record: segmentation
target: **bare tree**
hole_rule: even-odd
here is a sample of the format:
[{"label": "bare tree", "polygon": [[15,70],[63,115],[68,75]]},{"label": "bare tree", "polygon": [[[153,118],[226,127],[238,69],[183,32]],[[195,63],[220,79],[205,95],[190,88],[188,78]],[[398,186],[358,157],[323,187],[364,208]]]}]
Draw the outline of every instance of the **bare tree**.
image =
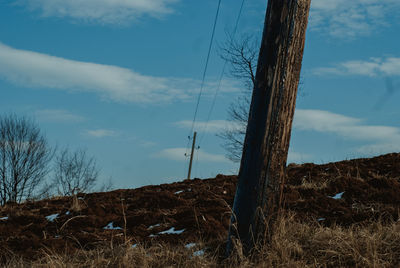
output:
[{"label": "bare tree", "polygon": [[105,192],[112,191],[114,189],[114,185],[113,181],[111,177],[109,177],[109,178],[106,182],[102,182],[104,183],[96,190],[100,192]]},{"label": "bare tree", "polygon": [[99,172],[95,159],[87,156],[86,151],[82,150],[79,150],[72,152],[68,149],[64,149],[56,156],[54,174],[54,185],[60,195],[74,195],[77,191],[86,192],[92,190],[97,180]]},{"label": "bare tree", "polygon": [[251,36],[244,36],[239,40],[235,40],[230,36],[228,34],[228,41],[220,48],[220,56],[230,65],[230,74],[232,77],[242,81],[244,88],[242,94],[228,107],[228,120],[232,122],[232,126],[219,133],[218,136],[224,140],[223,146],[227,152],[227,157],[234,162],[240,162],[246,130],[247,123],[250,104],[251,93],[254,87],[255,79],[255,72],[257,67],[257,63],[259,48],[259,41]]},{"label": "bare tree", "polygon": [[[227,33],[227,42],[220,47],[220,57],[228,63],[230,68],[230,75],[234,78],[240,80],[243,84],[244,88],[240,96],[235,99],[230,105],[228,109],[228,121],[233,122],[232,127],[229,127],[216,135],[225,140],[222,145],[227,152],[227,158],[236,163],[240,162],[242,156],[243,146],[248,120],[249,110],[251,99],[252,91],[255,85],[255,73],[257,65],[260,43],[258,39],[251,35],[243,36],[237,40],[234,39]],[[302,82],[300,77],[298,93],[300,97],[305,95],[302,88]]]},{"label": "bare tree", "polygon": [[49,163],[53,155],[45,137],[41,133],[39,129],[32,120],[14,115],[7,115],[0,117],[0,205],[4,205],[8,202],[19,202],[34,197],[35,193],[44,181],[45,177],[49,170]]}]

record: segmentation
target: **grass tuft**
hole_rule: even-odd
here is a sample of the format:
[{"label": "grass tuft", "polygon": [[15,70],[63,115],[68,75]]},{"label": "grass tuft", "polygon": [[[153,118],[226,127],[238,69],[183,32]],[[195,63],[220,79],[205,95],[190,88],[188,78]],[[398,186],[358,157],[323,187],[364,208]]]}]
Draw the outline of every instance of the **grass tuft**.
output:
[{"label": "grass tuft", "polygon": [[[381,222],[370,223],[363,226],[355,225],[346,228],[338,226],[325,227],[317,223],[309,224],[297,221],[294,213],[287,213],[279,218],[274,227],[274,234],[270,244],[257,247],[251,255],[246,257],[242,253],[240,242],[235,241],[235,250],[230,258],[223,260],[221,254],[221,247],[212,249],[207,244],[200,241],[193,247],[187,248],[184,244],[177,246],[165,244],[158,244],[147,246],[138,244],[133,247],[127,239],[124,245],[115,246],[104,245],[93,250],[80,250],[73,254],[56,254],[49,251],[43,253],[43,257],[33,262],[27,262],[14,256],[10,258],[4,267],[142,267],[317,267],[400,267],[400,222],[385,223]],[[221,241],[221,246],[226,241]]]}]

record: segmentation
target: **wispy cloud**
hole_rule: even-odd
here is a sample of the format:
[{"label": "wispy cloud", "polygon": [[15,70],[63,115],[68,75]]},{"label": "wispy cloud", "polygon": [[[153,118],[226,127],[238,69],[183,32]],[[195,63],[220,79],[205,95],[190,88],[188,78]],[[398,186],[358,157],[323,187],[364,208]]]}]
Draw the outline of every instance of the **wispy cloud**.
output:
[{"label": "wispy cloud", "polygon": [[[360,118],[352,117],[323,110],[303,109],[296,109],[293,124],[293,128],[300,131],[314,131],[322,133],[327,133],[334,134],[344,139],[355,141],[364,145],[354,149],[362,154],[377,154],[400,151],[400,127],[380,125],[372,125],[366,124],[364,119]],[[311,160],[313,156],[309,154],[290,151],[288,155],[288,163],[295,162],[303,162]],[[210,129],[207,131],[215,133],[224,130],[226,126],[232,126],[231,122],[223,120],[210,121]],[[164,156],[169,155],[170,158],[175,158],[184,161],[184,155],[187,149],[181,148],[176,148],[163,151]],[[180,127],[187,128],[191,127],[191,121],[179,121],[174,124]],[[205,122],[197,122],[200,133]],[[243,129],[243,127],[237,126],[237,129]]]},{"label": "wispy cloud", "polygon": [[[102,98],[120,102],[149,103],[155,103],[170,102],[174,100],[191,100],[198,91],[200,85],[200,81],[186,78],[169,78],[149,76],[141,74],[132,70],[116,66],[77,61],[62,58],[40,53],[12,48],[0,43],[0,77],[16,84],[29,87],[39,87],[62,90],[91,92],[100,95]],[[221,92],[239,91],[239,87],[238,83],[231,80],[224,80]],[[212,81],[205,86],[204,90],[205,96],[215,90],[216,82]]]},{"label": "wispy cloud", "polygon": [[311,5],[310,20],[310,26],[312,30],[316,30],[321,32],[325,32],[334,37],[341,38],[354,38],[358,36],[363,36],[371,34],[379,28],[377,27],[383,27],[389,24],[391,15],[393,17],[400,12],[400,2],[397,0],[319,0],[313,0]]},{"label": "wispy cloud", "polygon": [[[153,157],[162,158],[177,161],[183,162],[187,161],[187,159],[185,155],[186,151],[186,148],[168,148],[154,154]],[[209,162],[226,163],[230,163],[230,161],[223,155],[209,153],[202,150],[198,150],[194,153],[199,155],[198,156],[198,161],[201,162]]]},{"label": "wispy cloud", "polygon": [[156,146],[157,144],[156,142],[150,141],[141,140],[140,142],[140,146],[143,147],[147,148]]},{"label": "wispy cloud", "polygon": [[[218,133],[227,129],[241,129],[242,126],[234,122],[225,120],[210,120],[209,122],[201,121],[197,121],[195,124],[195,128],[202,132],[211,133]],[[184,120],[176,122],[173,124],[179,127],[187,129],[191,129],[192,125],[192,121],[190,120]]]},{"label": "wispy cloud", "polygon": [[118,134],[117,132],[113,130],[103,129],[97,129],[93,130],[86,130],[84,133],[88,136],[94,137],[96,138],[113,137],[118,136]]},{"label": "wispy cloud", "polygon": [[330,67],[315,68],[312,73],[319,75],[352,75],[371,76],[371,77],[380,75],[385,76],[400,76],[400,57],[389,57],[387,58],[369,58],[371,59],[366,61],[360,60],[353,60],[340,63]]},{"label": "wispy cloud", "polygon": [[400,128],[398,127],[378,125],[372,125],[364,124],[362,119],[347,116],[320,110],[311,110],[297,109],[295,113],[294,124],[294,128],[301,130],[315,131],[325,133],[332,133],[347,139],[364,142],[366,142],[366,144],[357,149],[361,153],[366,153],[370,154],[375,153],[383,153],[396,151],[400,151]]},{"label": "wispy cloud", "polygon": [[362,146],[356,150],[360,153],[367,155],[373,155],[389,153],[394,152],[400,152],[400,143],[399,145],[400,140],[398,138],[397,143],[390,142],[384,143],[370,144]]},{"label": "wispy cloud", "polygon": [[77,122],[81,122],[86,120],[86,118],[82,116],[72,113],[66,110],[54,109],[46,109],[42,110],[39,110],[35,111],[35,115],[38,120],[48,122],[70,122],[72,123]]},{"label": "wispy cloud", "polygon": [[287,161],[288,165],[290,163],[303,163],[312,159],[312,155],[308,154],[301,153],[297,152],[289,151]]},{"label": "wispy cloud", "polygon": [[135,20],[144,16],[159,17],[173,12],[172,4],[177,2],[180,0],[16,0],[15,3],[19,5],[27,7],[30,11],[39,11],[43,17],[56,17],[69,18],[75,20],[87,21],[105,24],[125,24],[130,21]]}]

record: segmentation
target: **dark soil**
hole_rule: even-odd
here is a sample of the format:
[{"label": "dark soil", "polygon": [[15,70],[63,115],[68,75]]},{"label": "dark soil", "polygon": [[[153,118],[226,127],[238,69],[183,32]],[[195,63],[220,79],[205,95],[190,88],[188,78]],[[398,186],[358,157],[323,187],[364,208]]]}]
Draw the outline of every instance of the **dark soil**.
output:
[{"label": "dark soil", "polygon": [[[138,243],[149,244],[162,241],[167,243],[182,244],[202,240],[209,243],[221,243],[227,236],[231,208],[235,194],[237,177],[220,175],[212,179],[198,179],[155,186],[148,186],[136,189],[120,190],[102,193],[78,194],[77,198],[61,197],[16,205],[9,204],[0,208],[0,257],[3,261],[13,255],[33,259],[39,257],[44,253],[72,253],[78,249],[92,249],[100,245],[123,243],[127,241],[132,244]],[[378,220],[397,221],[399,217],[400,199],[400,154],[389,154],[373,158],[349,160],[321,165],[309,164],[298,165],[292,164],[288,166],[287,183],[285,189],[285,207],[289,210],[295,211],[299,220],[317,223],[328,226],[334,224],[346,226],[354,224],[362,224]],[[172,228],[181,234],[161,233]],[[46,217],[55,214],[59,215],[51,222]],[[343,193],[340,199],[331,198],[339,193]],[[115,229],[103,229],[111,223]]]}]

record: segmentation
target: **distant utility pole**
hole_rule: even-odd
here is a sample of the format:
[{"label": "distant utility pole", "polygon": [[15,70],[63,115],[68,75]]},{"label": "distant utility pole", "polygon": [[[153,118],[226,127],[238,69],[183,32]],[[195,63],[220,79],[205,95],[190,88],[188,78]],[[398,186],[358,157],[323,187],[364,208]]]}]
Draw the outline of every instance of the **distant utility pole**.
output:
[{"label": "distant utility pole", "polygon": [[289,143],[304,49],[306,31],[311,0],[268,0],[265,22],[256,75],[256,80],[252,98],[247,129],[233,210],[226,253],[230,254],[235,242],[239,240],[242,244],[246,254],[258,243],[268,242],[271,236],[273,223],[277,216],[281,205]]},{"label": "distant utility pole", "polygon": [[187,180],[190,180],[192,165],[194,153],[196,140],[197,132],[194,132],[192,147],[191,151],[190,160],[188,172]]}]

